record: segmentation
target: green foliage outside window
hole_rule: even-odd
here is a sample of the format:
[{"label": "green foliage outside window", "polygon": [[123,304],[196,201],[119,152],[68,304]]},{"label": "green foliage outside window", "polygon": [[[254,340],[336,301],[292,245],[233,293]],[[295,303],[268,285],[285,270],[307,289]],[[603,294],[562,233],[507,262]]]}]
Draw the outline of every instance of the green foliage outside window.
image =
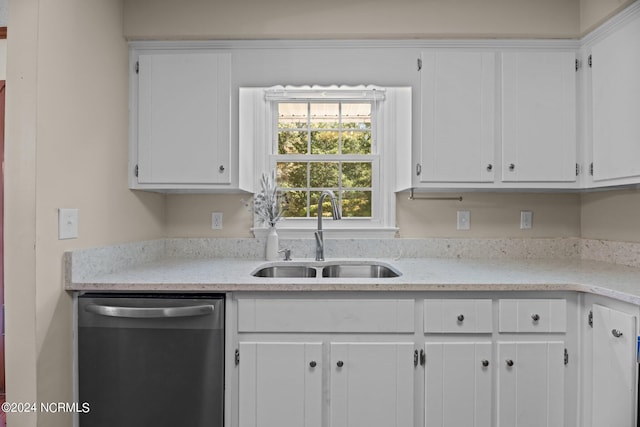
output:
[{"label": "green foliage outside window", "polygon": [[[324,189],[333,190],[339,198],[343,217],[372,217],[372,161],[365,156],[371,155],[372,147],[371,122],[371,105],[366,103],[362,104],[332,103],[284,103],[279,105],[278,134],[278,156],[277,160],[278,184],[285,191],[288,207],[286,217],[312,217],[317,215],[317,204],[319,196]],[[344,155],[364,156],[361,161],[353,158],[346,160],[340,159]],[[325,215],[330,215],[330,205],[328,200],[322,210]],[[287,161],[286,156],[296,156],[295,160]]]}]

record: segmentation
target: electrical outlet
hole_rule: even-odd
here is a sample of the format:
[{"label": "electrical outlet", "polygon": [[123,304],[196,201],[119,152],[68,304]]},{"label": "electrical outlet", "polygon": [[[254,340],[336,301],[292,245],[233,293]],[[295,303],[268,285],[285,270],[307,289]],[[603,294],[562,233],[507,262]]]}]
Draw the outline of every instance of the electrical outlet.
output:
[{"label": "electrical outlet", "polygon": [[530,211],[521,211],[521,216],[520,229],[524,230],[527,229],[531,229],[532,227],[532,212]]},{"label": "electrical outlet", "polygon": [[58,209],[59,231],[59,240],[69,239],[73,239],[78,238],[78,209],[65,209],[62,208]]},{"label": "electrical outlet", "polygon": [[216,230],[223,229],[223,213],[221,212],[213,212],[212,215],[212,229]]},{"label": "electrical outlet", "polygon": [[460,230],[469,230],[470,228],[470,211],[457,211],[457,229]]}]

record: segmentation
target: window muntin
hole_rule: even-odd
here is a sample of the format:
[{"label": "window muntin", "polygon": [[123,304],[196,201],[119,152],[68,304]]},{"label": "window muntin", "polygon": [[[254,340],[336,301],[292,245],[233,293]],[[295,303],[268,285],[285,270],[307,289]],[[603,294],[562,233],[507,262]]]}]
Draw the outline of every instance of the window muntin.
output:
[{"label": "window muntin", "polygon": [[[285,191],[288,207],[286,214],[287,218],[309,218],[317,215],[317,202],[322,191],[326,189],[334,191],[340,204],[343,218],[369,219],[374,217],[374,192],[379,191],[375,184],[379,158],[375,152],[373,129],[374,109],[371,101],[356,102],[350,101],[310,102],[275,102],[277,126],[273,126],[277,134],[274,140],[274,154],[271,159],[278,173],[278,183]],[[330,215],[329,200],[323,210],[324,215]]]}]

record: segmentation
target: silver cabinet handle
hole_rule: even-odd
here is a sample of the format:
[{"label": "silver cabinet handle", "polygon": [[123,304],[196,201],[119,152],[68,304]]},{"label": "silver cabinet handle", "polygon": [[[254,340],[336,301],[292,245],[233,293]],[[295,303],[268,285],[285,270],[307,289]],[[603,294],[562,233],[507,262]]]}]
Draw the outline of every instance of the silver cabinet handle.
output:
[{"label": "silver cabinet handle", "polygon": [[514,171],[515,169],[515,164],[511,163],[509,166],[509,171]]},{"label": "silver cabinet handle", "polygon": [[344,362],[340,360],[337,363],[337,367],[342,367],[344,366]]},{"label": "silver cabinet handle", "polygon": [[485,359],[486,360],[482,360],[481,363],[483,367],[488,367],[490,363],[489,361]]},{"label": "silver cabinet handle", "polygon": [[506,360],[506,364],[508,367],[512,367],[514,364],[513,360],[509,359]]},{"label": "silver cabinet handle", "polygon": [[617,329],[613,329],[611,332],[614,337],[619,338],[624,335],[623,334],[622,331],[621,331]]},{"label": "silver cabinet handle", "polygon": [[464,320],[464,315],[462,314],[458,315],[457,318],[458,322],[463,322]]},{"label": "silver cabinet handle", "polygon": [[488,164],[486,168],[487,171],[490,172],[492,171],[493,167],[493,165],[492,164]]},{"label": "silver cabinet handle", "polygon": [[541,319],[540,318],[539,314],[533,314],[531,317],[533,321],[533,322],[537,322]]},{"label": "silver cabinet handle", "polygon": [[315,368],[317,365],[316,361],[311,361],[309,364],[309,365],[311,368]]},{"label": "silver cabinet handle", "polygon": [[187,317],[206,315],[214,312],[214,305],[204,305],[181,307],[156,307],[150,308],[144,307],[125,307],[90,304],[85,307],[85,311],[99,315],[112,317],[131,318],[164,318]]},{"label": "silver cabinet handle", "polygon": [[219,168],[219,172],[222,173],[226,170],[225,169],[224,165],[220,165]]}]

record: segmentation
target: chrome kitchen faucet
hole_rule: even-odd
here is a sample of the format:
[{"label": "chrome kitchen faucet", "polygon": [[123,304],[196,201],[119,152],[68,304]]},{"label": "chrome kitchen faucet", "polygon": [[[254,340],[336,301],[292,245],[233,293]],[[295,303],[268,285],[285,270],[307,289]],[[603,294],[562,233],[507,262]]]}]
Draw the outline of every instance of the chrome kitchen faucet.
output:
[{"label": "chrome kitchen faucet", "polygon": [[318,218],[317,223],[317,230],[315,231],[316,249],[316,261],[324,261],[324,244],[322,222],[322,204],[326,196],[329,196],[330,198],[332,210],[332,216],[335,221],[341,219],[341,215],[339,209],[335,196],[333,192],[325,189],[319,197],[317,214]]}]

